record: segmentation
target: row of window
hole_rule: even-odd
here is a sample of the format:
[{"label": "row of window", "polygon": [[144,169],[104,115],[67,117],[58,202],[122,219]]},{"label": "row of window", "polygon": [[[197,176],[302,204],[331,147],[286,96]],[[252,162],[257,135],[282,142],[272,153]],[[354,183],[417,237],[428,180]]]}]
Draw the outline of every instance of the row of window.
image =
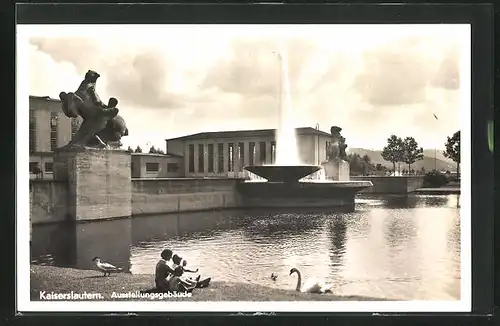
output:
[{"label": "row of window", "polygon": [[[34,114],[34,110],[29,109],[29,151],[32,152],[36,151],[36,118]],[[31,167],[30,170],[31,172]]]},{"label": "row of window", "polygon": [[[146,163],[146,172],[159,172],[160,168],[159,167],[159,163],[153,163]],[[167,172],[178,172],[179,170],[179,164],[177,163],[167,163]],[[30,172],[33,173],[40,172],[39,162],[30,162],[29,165]],[[47,173],[52,173],[53,171],[53,162],[45,162],[45,167],[44,171]],[[133,168],[133,162],[132,164],[132,170]]]},{"label": "row of window", "polygon": [[[58,131],[58,122],[59,116],[57,112],[51,112],[50,123],[50,150],[53,151],[58,147],[59,132]],[[37,147],[36,145],[37,141],[36,124],[36,117],[34,113],[34,110],[30,109],[29,112],[29,149],[31,153],[37,151]],[[77,118],[71,118],[71,140],[79,129],[80,122]]]},{"label": "row of window", "polygon": [[[31,162],[29,163],[29,167],[30,173],[32,173],[37,174],[42,172],[39,166],[39,162]],[[44,171],[47,173],[53,173],[53,162],[45,162],[44,168],[45,167]]]},{"label": "row of window", "polygon": [[50,122],[51,120],[50,139],[50,150],[53,151],[57,148],[58,136],[58,113],[56,112],[51,112],[51,117]]},{"label": "row of window", "polygon": [[[145,168],[146,166],[146,172],[159,172],[160,168],[160,164],[156,162],[147,162]],[[172,172],[174,173],[179,171],[179,164],[177,163],[167,163],[167,172]]]},{"label": "row of window", "polygon": [[[215,173],[214,165],[215,161],[214,148],[214,144],[207,144],[207,151],[205,152],[205,144],[198,144],[198,158],[197,162],[198,168],[198,173]],[[235,143],[226,143],[228,156],[227,165],[227,172],[235,172],[235,159],[237,155],[238,162],[243,163],[245,162],[245,143],[240,141],[237,145],[238,150],[235,154]],[[224,143],[217,143],[217,173],[224,173]],[[188,170],[190,174],[195,172],[195,144],[188,144]],[[248,142],[248,157],[249,165],[254,165],[256,153],[256,142]],[[266,154],[266,142],[259,142],[259,165],[265,164],[267,159]],[[274,163],[276,158],[276,141],[271,141],[271,163]],[[205,170],[205,155],[208,157],[207,164],[208,171]],[[243,171],[243,164],[239,164],[238,168],[239,172]]]}]

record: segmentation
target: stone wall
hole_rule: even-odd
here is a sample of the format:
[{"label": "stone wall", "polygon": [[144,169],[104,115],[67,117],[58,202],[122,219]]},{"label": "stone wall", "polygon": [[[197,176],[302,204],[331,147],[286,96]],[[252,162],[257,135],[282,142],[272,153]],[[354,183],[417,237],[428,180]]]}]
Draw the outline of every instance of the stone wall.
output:
[{"label": "stone wall", "polygon": [[240,205],[240,199],[236,189],[236,185],[241,179],[218,179],[180,178],[178,179],[132,179],[132,215],[134,215],[196,211],[213,209],[237,207]]},{"label": "stone wall", "polygon": [[364,189],[359,193],[386,194],[403,194],[412,192],[422,187],[423,185],[424,176],[399,176],[395,177],[391,176],[351,176],[349,180],[356,181],[371,181],[374,186]]},{"label": "stone wall", "polygon": [[[132,189],[131,204],[132,215],[154,214],[196,211],[236,207],[240,206],[241,201],[235,185],[242,179],[201,179],[180,178],[176,179],[132,179],[131,184]],[[30,195],[31,217],[33,224],[56,222],[69,218],[68,205],[68,183],[49,180],[30,180]],[[85,216],[81,216],[80,220],[86,220]],[[102,219],[107,218],[103,213]]]},{"label": "stone wall", "polygon": [[[181,178],[171,179],[131,179],[131,207],[132,215],[155,214],[180,212],[199,211],[223,208],[235,208],[244,205],[236,186],[242,179],[208,178]],[[68,188],[67,183],[49,180],[30,180],[30,207],[32,223],[57,222],[69,217],[67,204]],[[351,177],[351,181],[371,181],[374,186],[362,190],[361,193],[383,194],[407,193],[422,187],[423,183],[423,177],[416,176],[408,177],[371,177]],[[102,218],[107,218],[103,213]]]}]

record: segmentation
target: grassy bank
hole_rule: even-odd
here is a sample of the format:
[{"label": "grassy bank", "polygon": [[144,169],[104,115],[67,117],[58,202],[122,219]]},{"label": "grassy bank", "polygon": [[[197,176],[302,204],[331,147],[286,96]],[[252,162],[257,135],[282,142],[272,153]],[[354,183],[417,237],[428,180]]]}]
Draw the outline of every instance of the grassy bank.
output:
[{"label": "grassy bank", "polygon": [[[81,270],[48,266],[42,266],[32,265],[30,283],[31,301],[40,300],[40,291],[66,293],[73,291],[77,293],[89,292],[100,293],[108,300],[149,300],[147,299],[121,299],[111,298],[113,292],[119,293],[140,291],[153,287],[153,275],[135,275],[123,273],[113,274],[109,277],[102,277],[101,273],[91,270]],[[339,296],[331,294],[310,294],[297,292],[292,290],[276,289],[254,284],[220,282],[213,280],[208,288],[196,289],[191,298],[168,299],[168,300],[211,301],[308,301],[312,300],[329,301],[367,301],[382,300],[377,298],[354,296]]]}]

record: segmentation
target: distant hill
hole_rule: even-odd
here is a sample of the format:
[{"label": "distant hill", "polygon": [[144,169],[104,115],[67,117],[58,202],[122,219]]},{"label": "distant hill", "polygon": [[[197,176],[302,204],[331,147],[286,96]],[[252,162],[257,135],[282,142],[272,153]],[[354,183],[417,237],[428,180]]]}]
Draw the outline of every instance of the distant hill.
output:
[{"label": "distant hill", "polygon": [[[424,151],[424,159],[416,162],[412,165],[412,169],[419,170],[423,167],[428,171],[434,169],[434,164],[436,163],[436,168],[439,170],[443,170],[456,171],[456,165],[453,161],[448,159],[444,157],[441,150],[436,150],[436,161],[435,163],[434,156],[434,149],[429,149]],[[384,160],[381,155],[381,150],[371,150],[360,148],[348,148],[346,153],[355,153],[361,156],[368,155],[374,165],[381,164],[386,167],[392,169],[392,163]],[[401,170],[408,167],[406,164],[401,164]]]},{"label": "distant hill", "polygon": [[[451,159],[447,158],[443,155],[443,149],[436,149],[436,158],[442,160],[442,161],[447,162],[451,164],[455,164]],[[425,157],[426,156],[427,156],[431,158],[434,158],[434,149],[424,149],[423,153]]]}]

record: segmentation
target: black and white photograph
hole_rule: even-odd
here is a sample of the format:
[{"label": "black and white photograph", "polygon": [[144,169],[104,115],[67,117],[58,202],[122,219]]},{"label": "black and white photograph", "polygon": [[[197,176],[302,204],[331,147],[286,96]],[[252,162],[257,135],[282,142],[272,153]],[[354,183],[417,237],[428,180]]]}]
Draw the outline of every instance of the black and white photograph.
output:
[{"label": "black and white photograph", "polygon": [[438,24],[206,25],[202,24],[142,25],[17,25],[17,166],[17,287],[18,309],[33,311],[310,311],[471,311],[471,24]]}]

